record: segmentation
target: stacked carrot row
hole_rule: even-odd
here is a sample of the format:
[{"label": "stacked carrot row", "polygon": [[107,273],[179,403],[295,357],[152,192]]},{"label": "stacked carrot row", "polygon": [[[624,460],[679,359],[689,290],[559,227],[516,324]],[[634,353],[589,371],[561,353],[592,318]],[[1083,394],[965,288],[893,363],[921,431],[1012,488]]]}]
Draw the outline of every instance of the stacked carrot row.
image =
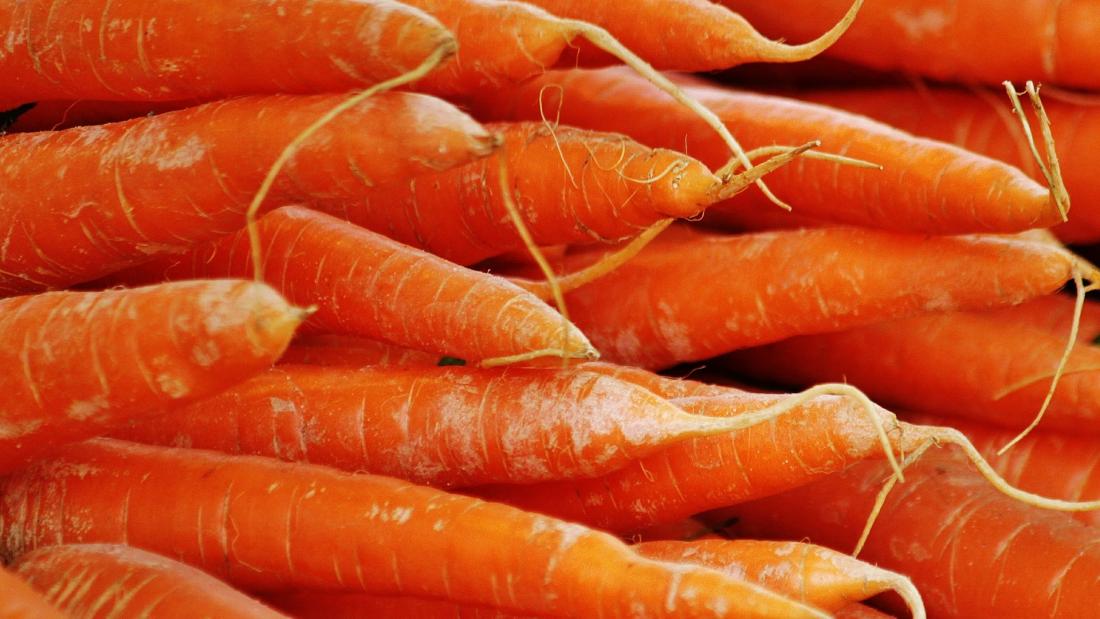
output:
[{"label": "stacked carrot row", "polygon": [[[1034,616],[1087,616],[1100,571],[1093,469],[1066,476],[1062,461],[1099,458],[1088,436],[1061,436],[1100,417],[1090,343],[1100,329],[1100,310],[1056,294],[1098,274],[1043,230],[1090,241],[1089,204],[1074,201],[1093,179],[1065,155],[1077,136],[1049,129],[1038,93],[1016,103],[1010,134],[1035,138],[973,141],[968,133],[904,119],[905,93],[795,92],[798,98],[754,94],[663,71],[717,71],[748,62],[790,63],[856,48],[885,8],[857,0],[807,9],[797,45],[760,35],[739,13],[706,0],[599,3],[558,0],[230,0],[215,7],[158,0],[25,1],[0,9],[0,96],[9,133],[0,137],[0,357],[9,369],[0,379],[0,618],[68,616],[369,617],[864,617],[1028,613]],[[1071,37],[1044,51],[1042,68],[1004,76],[1092,88],[1067,59],[1087,43]],[[945,59],[927,75],[993,80]],[[1004,455],[997,453],[1042,408],[1042,427]],[[953,122],[972,101],[944,92],[942,108]],[[980,91],[973,115],[1013,114]],[[987,347],[1008,329],[1009,370]],[[735,385],[737,379],[806,390],[779,394]],[[658,372],[705,362],[698,380]],[[726,2],[764,25],[775,15]],[[1084,110],[1050,105],[1055,124]],[[902,129],[811,101],[858,109]],[[1082,346],[1063,355],[1070,331]]]}]

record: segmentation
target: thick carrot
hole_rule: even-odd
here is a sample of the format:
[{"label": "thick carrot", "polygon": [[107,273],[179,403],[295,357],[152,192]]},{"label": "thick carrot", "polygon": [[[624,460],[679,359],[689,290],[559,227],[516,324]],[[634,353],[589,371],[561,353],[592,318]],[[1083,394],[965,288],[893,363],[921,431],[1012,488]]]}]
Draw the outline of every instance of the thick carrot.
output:
[{"label": "thick carrot", "polygon": [[3,567],[0,567],[0,619],[64,619],[65,615],[49,603],[28,584],[20,578]]},{"label": "thick carrot", "polygon": [[[65,286],[97,277],[160,254],[179,252],[197,242],[218,237],[244,227],[246,206],[277,156],[308,124],[347,98],[341,95],[252,97],[236,99],[100,127],[85,127],[60,132],[11,135],[0,138],[0,182],[5,188],[6,206],[0,214],[0,225],[5,231],[0,251],[0,294]],[[351,199],[377,183],[391,182],[467,162],[490,152],[496,139],[466,115],[442,101],[422,95],[389,93],[368,100],[337,118],[298,148],[265,205],[269,207],[297,201]],[[187,187],[186,191],[166,192],[165,187]]]},{"label": "thick carrot", "polygon": [[6,5],[0,12],[0,36],[8,43],[0,60],[0,74],[5,75],[0,100],[71,99],[133,100],[217,99],[232,95],[280,92],[332,92],[364,87],[406,73],[443,47],[454,52],[455,39],[440,23],[423,12],[391,0],[321,0],[305,4],[283,0],[235,0],[212,6],[168,0],[86,0],[60,3],[49,0],[30,0]]},{"label": "thick carrot", "polygon": [[[733,353],[722,361],[725,366],[745,374],[794,386],[842,379],[866,391],[878,401],[905,409],[976,419],[1019,431],[1030,422],[1048,394],[1053,376],[1064,351],[1069,330],[1052,331],[992,312],[951,312],[885,322],[842,332],[805,336]],[[1078,345],[1072,352],[1040,427],[1092,434],[1100,434],[1100,347]]]},{"label": "thick carrot", "polygon": [[[990,616],[1083,618],[1095,615],[1095,595],[1100,577],[1100,534],[1063,514],[1044,513],[1009,499],[993,491],[958,458],[945,454],[935,457],[926,457],[909,469],[908,480],[890,493],[861,554],[865,559],[911,577],[921,592],[932,616],[949,617],[985,617]],[[715,514],[715,519],[737,517],[740,532],[807,539],[848,553],[854,545],[888,470],[878,463],[866,463],[811,485]]]},{"label": "thick carrot", "polygon": [[58,292],[0,300],[0,366],[7,368],[0,376],[0,391],[4,396],[0,420],[0,471],[7,471],[69,443],[98,435],[135,417],[178,406],[211,395],[270,366],[287,345],[303,314],[264,284],[227,280],[183,282],[137,289],[96,292]]},{"label": "thick carrot", "polygon": [[[1040,178],[1018,122],[1004,106],[1002,94],[977,90],[969,91],[940,88],[879,88],[857,91],[809,91],[797,95],[820,103],[862,114],[916,134],[956,144],[962,147],[1018,166],[1035,178]],[[1050,118],[1066,186],[1075,203],[1070,220],[1054,228],[1060,237],[1071,242],[1084,243],[1100,241],[1100,210],[1095,205],[1100,198],[1100,185],[1094,173],[1098,161],[1091,146],[1100,134],[1100,110],[1090,106],[1061,101],[1053,97],[1046,97],[1045,106]]]},{"label": "thick carrot", "polygon": [[[827,228],[731,236],[680,233],[682,238],[664,235],[612,274],[566,295],[572,318],[610,362],[659,368],[802,334],[836,331],[867,323],[928,312],[1010,305],[1053,291],[1071,278],[1075,259],[1059,248],[998,237],[921,237],[845,228]],[[582,253],[571,261],[570,270],[593,258]]]},{"label": "thick carrot", "polygon": [[19,557],[11,567],[62,611],[74,617],[142,617],[153,616],[167,618],[221,617],[278,619],[285,616],[197,569],[156,554],[123,545],[109,544],[74,544],[42,547]]},{"label": "thick carrot", "polygon": [[[867,118],[823,106],[772,96],[733,91],[719,86],[696,84],[685,90],[715,112],[748,149],[820,140],[824,150],[881,164],[882,170],[803,159],[770,175],[768,183],[779,197],[792,204],[796,215],[886,229],[942,233],[1011,232],[1062,221],[1047,189],[1010,165],[947,144],[916,137]],[[597,71],[555,71],[522,85],[475,93],[471,100],[479,116],[494,119],[536,119],[543,115],[573,125],[605,131],[621,131],[650,146],[679,149],[716,168],[729,159],[728,150],[707,127],[644,81],[617,68]],[[752,189],[710,211],[768,209],[762,194]],[[660,122],[639,123],[634,118],[661,118]]]},{"label": "thick carrot", "polygon": [[337,367],[394,366],[436,365],[445,359],[456,365],[466,365],[465,359],[442,357],[438,355],[401,347],[379,341],[361,337],[337,335],[313,335],[295,338],[279,360],[279,364],[300,364]]},{"label": "thick carrot", "polygon": [[5,478],[0,491],[0,540],[3,556],[19,555],[42,545],[79,542],[120,542],[172,556],[249,589],[324,588],[444,598],[477,605],[493,605],[516,612],[588,617],[667,616],[696,617],[819,617],[823,614],[752,585],[704,568],[677,567],[641,558],[615,538],[568,523],[379,476],[348,474],[317,466],[285,463],[258,457],[227,457],[207,451],[153,448],[100,439],[68,448],[63,456]]},{"label": "thick carrot", "polygon": [[[1100,11],[1094,3],[1084,0],[1029,2],[1007,12],[999,2],[987,0],[897,0],[890,2],[870,2],[843,38],[826,54],[880,69],[898,70],[948,81],[999,83],[1003,80],[1037,80],[1084,88],[1100,87],[1094,68],[1100,60],[1093,42]],[[810,37],[833,24],[848,9],[849,0],[827,0],[810,4],[797,0],[785,0],[762,3],[749,0],[722,0],[721,4],[739,12],[764,33],[773,37]]]},{"label": "thick carrot", "polygon": [[906,602],[914,619],[926,616],[920,595],[909,579],[830,549],[805,543],[750,540],[703,539],[694,541],[658,541],[635,544],[632,548],[641,555],[655,559],[711,567],[732,575],[736,575],[818,608],[835,612],[853,602],[861,601],[886,592],[895,592]]},{"label": "thick carrot", "polygon": [[[499,176],[500,158],[506,162],[513,196],[536,243],[549,244],[617,240],[632,236],[661,219],[696,217],[709,205],[750,185],[747,176],[724,182],[696,160],[675,151],[645,147],[621,135],[587,131],[566,127],[553,128],[535,122],[491,125],[491,129],[503,135],[504,143],[498,153],[462,166],[413,179],[408,182],[370,189],[358,200],[336,200],[320,203],[318,208],[464,265],[522,246],[521,239],[507,214]],[[757,167],[752,174],[759,174],[768,168]]]},{"label": "thick carrot", "polygon": [[[264,253],[263,276],[297,304],[317,306],[306,327],[316,330],[372,337],[416,348],[483,362],[551,356],[597,357],[584,335],[541,300],[498,277],[466,269],[338,219],[300,207],[282,207],[262,218],[257,227]],[[203,244],[180,258],[154,261],[111,277],[111,281],[127,283],[206,277],[247,277],[253,270],[249,235],[243,231],[219,241]]]}]

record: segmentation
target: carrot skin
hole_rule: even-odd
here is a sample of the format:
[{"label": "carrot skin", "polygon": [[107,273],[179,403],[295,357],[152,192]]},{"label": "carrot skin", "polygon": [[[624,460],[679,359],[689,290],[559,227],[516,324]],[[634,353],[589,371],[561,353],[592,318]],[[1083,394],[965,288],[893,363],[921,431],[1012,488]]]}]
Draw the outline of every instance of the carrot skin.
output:
[{"label": "carrot skin", "polygon": [[[244,227],[247,206],[278,155],[307,125],[345,99],[343,95],[244,97],[111,125],[79,128],[53,133],[20,134],[0,137],[0,181],[6,188],[6,207],[0,214],[0,227],[6,231],[0,249],[0,295],[82,283],[159,254],[179,253],[197,242],[217,238]],[[316,200],[351,199],[375,183],[392,182],[465,162],[490,153],[495,139],[472,119],[445,102],[422,95],[386,92],[339,116],[300,147],[275,185],[265,207]],[[166,192],[165,187],[187,187],[187,191]]]},{"label": "carrot skin", "polygon": [[[500,278],[464,268],[333,217],[300,207],[282,207],[260,219],[257,226],[264,263],[263,279],[274,283],[291,301],[316,308],[306,325],[307,330],[364,336],[474,361],[563,346],[563,329],[573,355],[594,353],[583,334],[537,297]],[[115,275],[100,284],[128,284],[205,277],[247,277],[253,274],[250,238],[245,230],[223,239],[201,245],[181,258],[154,261]]]},{"label": "carrot skin", "polygon": [[[679,569],[638,557],[614,537],[571,524],[378,476],[345,474],[325,467],[281,463],[267,458],[223,456],[206,451],[157,448],[99,439],[68,448],[63,456],[5,478],[0,495],[0,551],[8,558],[51,543],[121,542],[180,559],[248,590],[274,590],[301,587],[447,598],[476,605],[496,604],[517,612],[616,617],[634,616],[640,608],[653,616],[717,617],[822,616],[809,608],[703,568]],[[632,578],[607,580],[607,574],[628,570]]]},{"label": "carrot skin", "polygon": [[5,393],[0,422],[0,471],[8,471],[71,442],[93,437],[136,417],[171,408],[211,395],[270,366],[286,347],[303,315],[268,286],[251,282],[227,280],[183,282],[137,289],[96,292],[57,292],[0,300],[0,364],[11,369],[0,374],[0,392]]},{"label": "carrot skin", "polygon": [[[867,118],[820,105],[691,82],[684,90],[716,113],[746,149],[782,144],[795,145],[816,139],[822,141],[822,149],[882,165],[882,171],[803,159],[769,174],[766,181],[777,195],[793,206],[792,215],[890,230],[952,234],[980,232],[1012,232],[1059,223],[1061,218],[1046,189],[1010,165],[947,144],[913,136]],[[562,122],[601,131],[620,131],[649,146],[678,149],[695,157],[715,169],[729,160],[729,149],[705,123],[645,81],[619,68],[596,71],[553,71],[525,84],[470,95],[471,104],[480,118],[499,120],[538,120],[542,114]],[[752,189],[711,208],[710,212],[775,210],[759,191]],[[660,118],[662,122],[636,123],[639,116]]]},{"label": "carrot skin", "polygon": [[55,3],[51,0],[30,0],[6,5],[0,12],[0,36],[9,43],[0,61],[0,73],[6,76],[0,91],[0,100],[73,99],[131,100],[219,99],[234,95],[279,92],[338,92],[370,85],[412,70],[440,47],[453,44],[453,37],[439,22],[422,12],[390,0],[323,0],[306,5],[284,0],[269,1],[237,0],[210,6],[159,0],[122,0]]},{"label": "carrot skin", "polygon": [[219,617],[274,619],[286,617],[203,572],[159,555],[123,545],[107,544],[80,544],[43,547],[20,556],[12,568],[67,614],[74,616],[99,616],[104,613],[115,616],[154,616],[166,618]]},{"label": "carrot skin", "polygon": [[7,619],[62,619],[67,616],[50,604],[28,584],[24,580],[5,568],[0,567],[0,618]]},{"label": "carrot skin", "polygon": [[297,619],[370,619],[380,617],[399,617],[403,619],[526,619],[525,616],[509,613],[492,608],[456,604],[449,601],[401,596],[384,596],[361,593],[340,593],[309,591],[301,591],[266,595],[265,600]]}]

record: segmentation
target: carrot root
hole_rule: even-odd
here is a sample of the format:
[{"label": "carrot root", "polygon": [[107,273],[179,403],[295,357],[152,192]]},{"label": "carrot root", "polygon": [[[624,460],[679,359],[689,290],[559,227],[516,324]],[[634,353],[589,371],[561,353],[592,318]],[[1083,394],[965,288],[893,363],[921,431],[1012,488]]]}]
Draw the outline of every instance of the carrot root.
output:
[{"label": "carrot root", "polygon": [[[752,183],[759,183],[761,178],[769,173],[790,163],[802,155],[820,146],[820,141],[814,140],[795,148],[780,147],[779,154],[775,155],[756,166],[747,168],[743,173],[731,176],[732,172],[736,167],[736,160],[733,160],[716,173],[723,181],[723,185],[719,193],[719,198],[725,200],[741,192]],[[789,211],[790,207],[786,205],[781,205]]]},{"label": "carrot root", "polygon": [[[1010,81],[1002,82],[1013,106],[1013,111],[1019,119],[1032,155],[1051,192],[1051,198],[1059,212],[1063,222],[1068,221],[1068,214],[1070,207],[1070,199],[1063,180],[1050,126],[1050,121],[1038,93],[1037,87],[1030,80],[1026,82],[1024,93],[1019,93]],[[1037,115],[1047,157],[1045,162],[1038,150],[1033,132],[1022,107],[1019,94],[1027,94]]]},{"label": "carrot root", "polygon": [[818,55],[833,45],[849,28],[858,14],[863,4],[863,0],[855,0],[841,20],[831,28],[816,39],[806,43],[794,45],[786,44],[780,41],[771,41],[766,53],[761,54],[759,62],[797,62],[807,60]]}]

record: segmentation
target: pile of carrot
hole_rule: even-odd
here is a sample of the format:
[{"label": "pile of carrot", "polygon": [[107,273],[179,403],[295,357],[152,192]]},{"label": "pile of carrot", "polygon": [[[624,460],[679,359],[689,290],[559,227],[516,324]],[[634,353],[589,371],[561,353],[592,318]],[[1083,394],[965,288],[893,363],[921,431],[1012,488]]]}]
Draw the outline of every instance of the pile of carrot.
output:
[{"label": "pile of carrot", "polygon": [[632,617],[1092,617],[1100,569],[1100,304],[1085,298],[1100,282],[1088,243],[1100,242],[1100,185],[1090,149],[1100,142],[1100,83],[1093,74],[1100,10],[1086,3],[1039,0],[1008,14],[987,0],[940,2],[637,0],[628,4],[559,0],[227,0],[211,5],[160,0],[23,0],[0,8],[0,421],[0,619],[71,617]]}]

